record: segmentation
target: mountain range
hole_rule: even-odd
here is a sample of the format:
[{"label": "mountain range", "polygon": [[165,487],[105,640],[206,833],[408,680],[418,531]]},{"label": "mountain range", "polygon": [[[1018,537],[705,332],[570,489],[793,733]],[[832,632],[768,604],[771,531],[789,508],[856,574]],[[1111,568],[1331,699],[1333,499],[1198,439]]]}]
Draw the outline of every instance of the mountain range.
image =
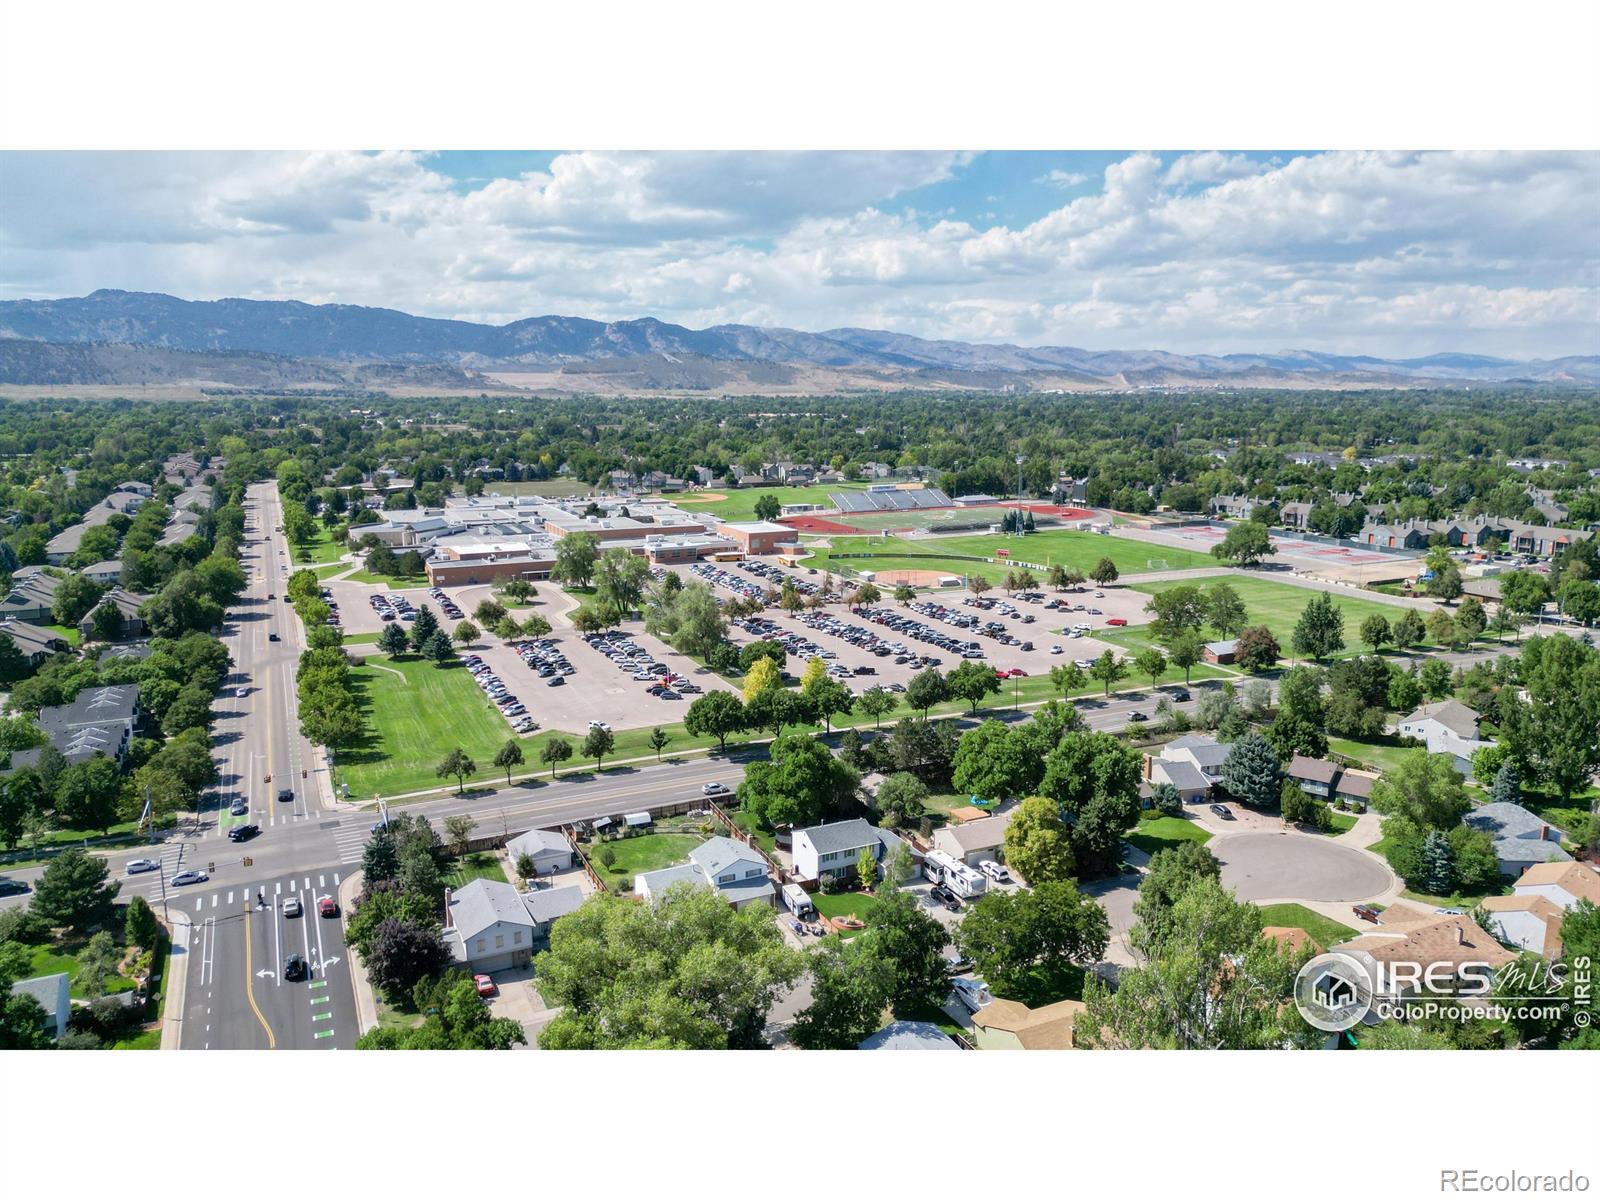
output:
[{"label": "mountain range", "polygon": [[192,301],[157,293],[100,290],[76,299],[0,301],[0,384],[132,383],[200,379],[245,385],[408,382],[431,387],[526,387],[564,390],[694,388],[821,391],[855,387],[925,386],[1026,390],[1212,386],[1317,387],[1499,384],[1600,385],[1600,355],[1521,361],[1461,353],[1397,359],[1291,350],[1268,354],[1184,355],[1157,350],[1093,351],[1074,347],[968,343],[846,327],[817,332],[734,324],[696,330],[650,318],[609,322],[562,316],[538,316],[499,325],[420,317],[387,308],[236,299]]}]

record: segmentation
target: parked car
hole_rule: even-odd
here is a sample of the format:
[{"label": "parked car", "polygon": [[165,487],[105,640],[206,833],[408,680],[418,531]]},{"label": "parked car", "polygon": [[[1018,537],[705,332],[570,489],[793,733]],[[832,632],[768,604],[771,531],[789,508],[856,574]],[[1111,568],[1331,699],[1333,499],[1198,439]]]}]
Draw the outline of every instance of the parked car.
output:
[{"label": "parked car", "polygon": [[283,915],[287,918],[298,917],[302,915],[303,907],[299,897],[290,895],[283,900],[281,907]]},{"label": "parked car", "polygon": [[1357,904],[1352,907],[1352,912],[1360,919],[1375,923],[1379,921],[1379,910],[1371,905]]},{"label": "parked car", "polygon": [[950,981],[952,989],[962,1004],[971,1012],[975,1013],[992,1002],[993,998],[984,980],[957,978]]},{"label": "parked car", "polygon": [[156,860],[145,858],[136,858],[127,863],[125,869],[127,874],[136,874],[159,870],[161,864]]},{"label": "parked car", "polygon": [[249,806],[248,801],[241,797],[235,799],[230,805],[229,809],[230,815],[238,816],[247,814],[249,810]]},{"label": "parked car", "polygon": [[957,957],[946,961],[946,973],[953,976],[964,974],[972,970],[976,964],[970,958]]},{"label": "parked car", "polygon": [[1010,880],[1009,874],[1005,867],[993,860],[984,859],[978,865],[980,871],[994,881],[1004,883]]},{"label": "parked car", "polygon": [[486,974],[478,973],[473,975],[473,982],[479,995],[485,997],[496,995],[497,988],[491,977]]},{"label": "parked car", "polygon": [[1233,820],[1235,819],[1231,811],[1225,806],[1219,803],[1214,803],[1209,806],[1212,813],[1225,820]]},{"label": "parked car", "polygon": [[939,903],[949,911],[954,912],[960,912],[963,907],[958,897],[950,890],[941,884],[936,884],[930,891],[930,897]]}]

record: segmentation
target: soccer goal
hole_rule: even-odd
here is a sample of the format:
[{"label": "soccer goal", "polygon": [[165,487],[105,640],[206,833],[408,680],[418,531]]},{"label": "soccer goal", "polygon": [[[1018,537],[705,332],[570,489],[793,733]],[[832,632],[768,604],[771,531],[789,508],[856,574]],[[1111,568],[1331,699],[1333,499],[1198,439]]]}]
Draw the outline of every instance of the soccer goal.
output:
[{"label": "soccer goal", "polygon": [[1169,564],[1167,559],[1163,558],[1149,558],[1147,561],[1147,568],[1151,570],[1165,570],[1169,569]]}]

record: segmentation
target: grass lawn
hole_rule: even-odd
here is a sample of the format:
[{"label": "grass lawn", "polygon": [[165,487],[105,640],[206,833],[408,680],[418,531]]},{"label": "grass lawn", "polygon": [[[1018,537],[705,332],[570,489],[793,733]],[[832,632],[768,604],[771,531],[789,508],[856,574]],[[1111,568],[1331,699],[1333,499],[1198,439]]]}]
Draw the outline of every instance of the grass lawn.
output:
[{"label": "grass lawn", "polygon": [[675,493],[667,497],[687,511],[710,512],[727,520],[746,521],[755,520],[755,504],[760,497],[770,495],[776,498],[780,505],[804,503],[820,504],[831,509],[828,493],[863,489],[864,485],[847,485],[831,484],[806,487],[756,487],[727,490],[712,488],[707,491],[727,496],[725,500],[707,500],[694,493]]},{"label": "grass lawn", "polygon": [[1344,833],[1355,827],[1358,818],[1353,815],[1334,810],[1329,813],[1332,824],[1328,835],[1335,836]]},{"label": "grass lawn", "polygon": [[[950,539],[931,539],[915,542],[892,536],[834,536],[829,538],[830,547],[809,546],[813,553],[806,565],[841,573],[858,573],[864,570],[881,571],[902,569],[936,571],[952,575],[980,575],[997,585],[1003,580],[1008,568],[981,561],[948,557],[957,551],[939,549],[939,543]],[[850,557],[867,553],[871,557]]]},{"label": "grass lawn", "polygon": [[[71,940],[62,944],[49,944],[33,948],[29,977],[67,972],[70,980],[70,995],[76,999],[88,999],[78,985],[79,964],[78,955],[86,946],[87,938]],[[131,990],[136,986],[134,980],[121,975],[113,975],[107,979],[105,989],[107,995]],[[115,923],[113,933],[121,950],[120,923]]]},{"label": "grass lawn", "polygon": [[168,991],[171,944],[169,939],[163,932],[158,953],[156,957],[159,982],[156,997],[154,1026],[113,1043],[111,1048],[118,1050],[159,1050],[162,1030],[160,1019],[164,1011]]},{"label": "grass lawn", "polygon": [[1335,921],[1299,904],[1287,903],[1260,907],[1264,925],[1302,929],[1314,939],[1323,951],[1348,940],[1359,932],[1354,927]]},{"label": "grass lawn", "polygon": [[343,645],[349,645],[376,644],[381,636],[378,631],[352,634],[346,633],[343,638]]},{"label": "grass lawn", "polygon": [[385,575],[373,572],[363,566],[346,577],[349,581],[358,583],[398,589],[425,586],[428,578],[424,572],[414,575]]},{"label": "grass lawn", "polygon": [[1578,822],[1586,820],[1596,789],[1591,788],[1576,794],[1564,804],[1558,795],[1535,790],[1525,786],[1520,802],[1527,808],[1565,833],[1570,841]]},{"label": "grass lawn", "polygon": [[[811,898],[819,914],[831,918],[843,918],[852,916],[864,922],[877,903],[876,897],[868,893],[855,891],[827,894],[817,891]],[[846,938],[854,937],[860,930],[841,930],[840,935]]]},{"label": "grass lawn", "polygon": [[486,879],[499,882],[509,882],[497,856],[488,852],[476,852],[460,858],[449,860],[449,870],[442,873],[442,881],[451,889],[458,889],[474,879]]},{"label": "grass lawn", "polygon": [[[1218,560],[1209,554],[1076,530],[1044,530],[1021,537],[983,534],[940,537],[918,542],[919,547],[937,546],[956,553],[992,557],[997,550],[1006,550],[1010,558],[1048,566],[1058,564],[1087,573],[1103,558],[1110,558],[1122,574],[1130,574],[1157,569],[1181,569],[1219,566]],[[1151,567],[1151,560],[1164,561],[1166,568]]]},{"label": "grass lawn", "polygon": [[[705,840],[697,834],[653,833],[590,844],[587,848],[590,863],[610,890],[617,891],[625,884],[631,887],[635,875],[660,869],[686,861],[689,852]],[[609,865],[600,856],[609,850],[613,860]]]},{"label": "grass lawn", "polygon": [[1155,815],[1142,818],[1124,840],[1147,854],[1151,854],[1185,841],[1191,841],[1203,844],[1211,839],[1211,834],[1193,822],[1184,818],[1161,815]]},{"label": "grass lawn", "polygon": [[775,848],[775,835],[771,832],[761,830],[752,816],[742,811],[736,811],[731,814],[735,825],[741,830],[750,835],[753,839],[768,855],[773,855]]},{"label": "grass lawn", "polygon": [[316,565],[336,562],[347,551],[348,547],[332,540],[327,529],[318,522],[316,537],[310,542],[303,545],[291,543],[290,551],[294,565]]},{"label": "grass lawn", "polygon": [[1401,746],[1390,741],[1376,742],[1355,741],[1350,739],[1329,737],[1328,742],[1330,751],[1353,759],[1370,769],[1385,772],[1396,769],[1404,756],[1418,748]]},{"label": "grass lawn", "polygon": [[71,645],[76,647],[81,645],[82,637],[81,631],[77,627],[59,624],[49,624],[41,627],[51,630],[66,640]]},{"label": "grass lawn", "polygon": [[[1286,658],[1294,658],[1290,647],[1294,627],[1302,611],[1314,594],[1313,590],[1235,571],[1227,576],[1199,581],[1199,586],[1206,587],[1224,577],[1239,595],[1247,610],[1247,623],[1251,625],[1265,624],[1278,641]],[[1358,631],[1363,619],[1375,613],[1393,622],[1404,611],[1401,606],[1336,592],[1335,599],[1343,613],[1346,648],[1337,658],[1366,653],[1368,649],[1359,643]],[[1108,639],[1129,647],[1139,647],[1153,642],[1148,625],[1128,627],[1118,636]],[[1186,585],[1183,580],[1128,585],[1135,590],[1152,595],[1173,587]],[[1215,636],[1215,631],[1205,630],[1206,637]]]},{"label": "grass lawn", "polygon": [[530,495],[553,497],[565,497],[590,494],[595,490],[592,484],[576,479],[556,479],[539,481],[498,482],[487,485],[485,491],[487,495],[515,496]]}]

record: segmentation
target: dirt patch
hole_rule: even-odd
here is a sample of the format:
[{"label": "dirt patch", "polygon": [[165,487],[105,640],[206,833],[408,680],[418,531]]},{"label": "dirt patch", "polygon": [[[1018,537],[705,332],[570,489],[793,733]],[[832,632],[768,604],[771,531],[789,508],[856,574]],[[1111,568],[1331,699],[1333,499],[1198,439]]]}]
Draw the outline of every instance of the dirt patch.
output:
[{"label": "dirt patch", "polygon": [[679,495],[675,497],[660,497],[664,499],[674,499],[679,503],[712,503],[724,501],[729,499],[728,495],[715,492],[702,492],[689,495]]},{"label": "dirt patch", "polygon": [[918,587],[938,587],[941,579],[950,573],[915,569],[878,570],[874,574],[874,582],[880,585],[885,584],[893,585],[906,584]]}]

